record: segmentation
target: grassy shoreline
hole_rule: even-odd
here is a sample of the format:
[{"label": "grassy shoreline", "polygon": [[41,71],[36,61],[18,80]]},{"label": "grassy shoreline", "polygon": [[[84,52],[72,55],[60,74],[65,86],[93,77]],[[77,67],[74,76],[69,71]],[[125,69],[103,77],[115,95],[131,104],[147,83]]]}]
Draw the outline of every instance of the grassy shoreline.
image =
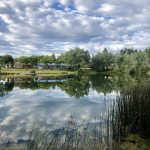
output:
[{"label": "grassy shoreline", "polygon": [[[118,75],[122,75],[122,74],[111,71],[95,71],[91,69],[89,70],[84,69],[71,71],[69,70],[59,70],[43,69],[10,69],[2,68],[0,71],[0,75],[7,77],[13,78],[14,77],[29,77],[33,76],[42,77],[57,76],[55,77],[59,76],[76,75],[104,75],[109,76]],[[149,71],[144,75],[146,76],[150,76],[150,71]],[[34,71],[35,73],[31,72]]]},{"label": "grassy shoreline", "polygon": [[[7,77],[16,77],[25,76],[25,77],[29,76],[29,77],[33,75],[38,76],[44,76],[42,77],[49,76],[58,76],[73,75],[110,75],[113,73],[111,72],[106,71],[104,72],[97,72],[93,70],[76,70],[72,71],[68,70],[59,70],[43,69],[10,69],[2,68],[1,71],[1,75]],[[35,73],[32,73],[32,71],[35,71]]]},{"label": "grassy shoreline", "polygon": [[[77,75],[77,71],[73,71],[61,70],[57,70],[43,69],[8,69],[2,68],[1,70],[1,74],[4,76],[17,76],[15,77],[20,76],[29,76],[33,75],[40,76],[54,76],[69,75]],[[35,71],[35,74],[32,73],[33,70]]]}]

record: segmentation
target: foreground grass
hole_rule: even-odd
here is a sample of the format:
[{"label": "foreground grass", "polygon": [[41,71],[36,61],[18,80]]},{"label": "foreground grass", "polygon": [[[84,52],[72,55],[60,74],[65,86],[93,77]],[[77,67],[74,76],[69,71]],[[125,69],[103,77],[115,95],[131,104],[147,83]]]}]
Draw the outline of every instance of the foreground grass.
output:
[{"label": "foreground grass", "polygon": [[34,74],[32,72],[33,70],[35,71],[35,75],[39,76],[43,75],[41,76],[53,76],[68,75],[74,75],[78,73],[75,71],[59,70],[42,69],[9,69],[2,68],[1,71],[2,74],[6,76],[15,76],[13,77],[21,76],[30,75]]},{"label": "foreground grass", "polygon": [[139,136],[134,134],[131,134],[129,135],[125,138],[119,143],[120,147],[119,145],[120,150],[149,150],[150,148],[150,139],[144,139]]}]

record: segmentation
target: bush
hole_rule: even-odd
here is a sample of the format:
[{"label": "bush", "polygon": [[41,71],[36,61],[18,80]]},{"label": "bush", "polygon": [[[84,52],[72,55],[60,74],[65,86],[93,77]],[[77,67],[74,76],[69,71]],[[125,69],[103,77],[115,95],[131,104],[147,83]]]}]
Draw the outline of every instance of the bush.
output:
[{"label": "bush", "polygon": [[30,73],[32,74],[36,74],[36,71],[35,70],[31,70]]}]

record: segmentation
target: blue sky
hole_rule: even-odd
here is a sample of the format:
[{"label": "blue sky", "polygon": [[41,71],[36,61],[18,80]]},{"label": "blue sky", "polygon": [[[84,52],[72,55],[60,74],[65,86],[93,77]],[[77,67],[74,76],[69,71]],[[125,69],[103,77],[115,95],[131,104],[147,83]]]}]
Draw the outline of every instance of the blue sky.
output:
[{"label": "blue sky", "polygon": [[45,55],[54,53],[59,54],[72,48],[77,47],[84,48],[90,51],[91,54],[98,52],[102,50],[106,47],[112,52],[116,52],[121,49],[127,47],[133,47],[139,49],[143,49],[146,47],[150,47],[150,0],[103,0],[1,0],[0,5],[0,55],[6,54],[10,54],[14,56],[27,55]]}]

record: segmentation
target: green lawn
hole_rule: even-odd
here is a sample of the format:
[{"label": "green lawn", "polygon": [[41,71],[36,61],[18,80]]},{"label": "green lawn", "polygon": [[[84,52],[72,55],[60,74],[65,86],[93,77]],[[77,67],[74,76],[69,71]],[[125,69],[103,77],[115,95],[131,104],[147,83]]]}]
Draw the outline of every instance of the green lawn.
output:
[{"label": "green lawn", "polygon": [[59,70],[42,69],[8,69],[2,68],[1,71],[2,74],[10,76],[10,75],[15,76],[21,76],[28,75],[32,75],[31,71],[35,70],[37,76],[40,75],[47,76],[51,76],[66,75],[72,75],[77,74],[77,71],[73,71]]}]

